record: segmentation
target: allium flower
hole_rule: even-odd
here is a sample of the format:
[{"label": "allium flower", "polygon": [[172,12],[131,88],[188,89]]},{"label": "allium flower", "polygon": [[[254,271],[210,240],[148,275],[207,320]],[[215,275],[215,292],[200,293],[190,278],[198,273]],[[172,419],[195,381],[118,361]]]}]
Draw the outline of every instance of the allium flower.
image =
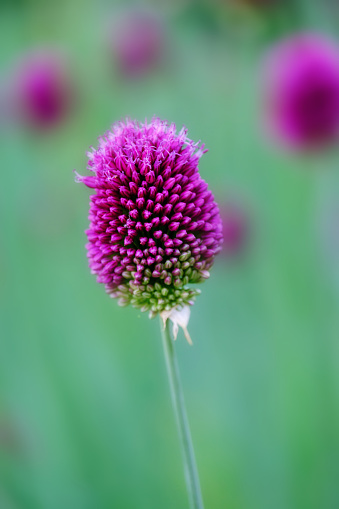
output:
[{"label": "allium flower", "polygon": [[305,33],[293,36],[284,40],[271,50],[267,60],[264,77],[265,81],[264,89],[267,113],[268,126],[275,136],[286,145],[295,149],[321,148],[337,140],[339,133],[339,46],[333,41],[322,35]]},{"label": "allium flower", "polygon": [[112,41],[112,49],[120,71],[124,75],[130,77],[137,77],[146,73],[158,65],[163,55],[165,42],[164,31],[164,27],[160,18],[153,12],[146,10],[132,10],[126,12],[118,21],[114,30]]},{"label": "allium flower", "polygon": [[222,226],[218,207],[206,183],[201,177],[198,170],[199,159],[205,151],[203,147],[187,138],[187,129],[182,129],[177,135],[175,126],[155,117],[150,124],[140,124],[135,121],[128,120],[114,124],[111,130],[99,139],[99,147],[88,153],[88,168],[95,174],[91,176],[77,176],[77,180],[96,190],[90,198],[90,226],[87,231],[88,241],[87,247],[91,271],[97,275],[97,281],[104,284],[108,293],[113,297],[118,297],[120,306],[130,304],[144,311],[149,311],[151,316],[187,305],[191,305],[199,290],[188,287],[189,284],[199,283],[208,277],[215,256],[220,250],[222,239]]},{"label": "allium flower", "polygon": [[221,209],[221,215],[223,227],[223,239],[222,252],[227,256],[234,256],[240,253],[243,249],[248,239],[248,222],[244,211],[238,206],[234,204],[226,204]]},{"label": "allium flower", "polygon": [[20,63],[13,80],[12,99],[17,117],[30,126],[40,129],[50,128],[56,125],[64,119],[70,108],[72,97],[72,89],[71,80],[66,68],[66,63],[62,56],[54,50],[43,50],[34,52],[27,55]]}]

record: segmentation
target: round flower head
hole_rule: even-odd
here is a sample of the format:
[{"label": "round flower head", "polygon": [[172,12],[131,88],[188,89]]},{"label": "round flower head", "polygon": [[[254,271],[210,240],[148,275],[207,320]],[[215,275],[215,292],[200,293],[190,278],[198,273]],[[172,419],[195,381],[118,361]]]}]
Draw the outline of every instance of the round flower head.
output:
[{"label": "round flower head", "polygon": [[240,254],[243,250],[248,239],[248,222],[244,211],[237,205],[229,203],[221,208],[221,213],[223,228],[223,242],[222,251],[224,255],[232,257]]},{"label": "round flower head", "polygon": [[114,30],[112,41],[112,49],[118,65],[120,72],[127,77],[137,77],[146,73],[158,65],[163,55],[165,42],[164,37],[164,27],[160,18],[155,15],[155,13],[147,10],[132,10],[126,12],[122,17]]},{"label": "round flower head", "polygon": [[72,88],[71,81],[66,68],[66,63],[62,57],[58,52],[45,50],[34,52],[26,56],[20,64],[14,77],[13,83],[12,98],[17,116],[28,125],[38,129],[43,129],[52,127],[59,123],[64,119],[70,108],[72,96]]},{"label": "round flower head", "polygon": [[339,47],[332,41],[324,36],[306,33],[297,35],[284,40],[272,49],[266,63],[264,89],[267,112],[268,127],[280,141],[291,148],[300,149],[318,148],[332,143],[338,139],[339,131]]},{"label": "round flower head", "polygon": [[177,135],[175,126],[155,117],[150,124],[141,124],[129,120],[117,123],[99,141],[99,147],[88,153],[89,160],[88,167],[95,175],[84,177],[77,175],[77,179],[96,191],[90,198],[90,226],[86,233],[89,241],[87,245],[91,271],[97,275],[97,281],[104,284],[108,293],[113,297],[118,297],[120,306],[130,304],[144,311],[150,311],[150,316],[192,303],[199,290],[190,288],[189,284],[201,282],[208,277],[215,255],[220,251],[222,239],[222,226],[218,207],[207,185],[198,172],[198,162],[205,148],[187,138],[187,130],[183,129]]}]

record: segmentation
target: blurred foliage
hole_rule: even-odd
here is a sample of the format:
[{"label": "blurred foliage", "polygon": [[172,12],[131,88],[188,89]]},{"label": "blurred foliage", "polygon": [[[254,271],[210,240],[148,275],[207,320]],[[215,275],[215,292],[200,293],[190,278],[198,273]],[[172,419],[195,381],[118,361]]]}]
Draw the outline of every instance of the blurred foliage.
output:
[{"label": "blurred foliage", "polygon": [[337,154],[318,162],[294,157],[271,148],[261,134],[259,117],[260,103],[258,87],[262,53],[272,40],[299,27],[336,32],[329,2],[283,1],[269,9],[236,9],[225,1],[166,1],[152,4],[166,19],[169,45],[161,67],[138,81],[129,82],[119,76],[107,43],[110,23],[125,2],[62,0],[54,3],[32,0],[1,3],[0,28],[0,62],[3,78],[10,73],[13,63],[24,51],[39,46],[61,46],[69,55],[78,92],[78,106],[66,123],[47,133],[20,128],[7,119],[0,120],[2,177],[0,207],[1,240],[0,347],[0,508],[5,509],[182,509],[187,506],[180,454],[164,368],[158,322],[132,309],[120,309],[88,272],[85,249],[89,191],[74,182],[72,170],[85,171],[87,149],[112,122],[127,115],[141,120],[154,114],[188,127],[190,138],[203,140],[210,151],[201,160],[200,170],[221,203],[231,199],[243,200],[253,225],[251,242],[244,257],[230,261],[220,256],[191,313],[190,332],[195,344],[189,348],[181,334],[177,348],[206,509],[334,509],[339,507],[339,428],[338,265],[328,262],[319,231],[319,216],[329,199],[338,200]]}]

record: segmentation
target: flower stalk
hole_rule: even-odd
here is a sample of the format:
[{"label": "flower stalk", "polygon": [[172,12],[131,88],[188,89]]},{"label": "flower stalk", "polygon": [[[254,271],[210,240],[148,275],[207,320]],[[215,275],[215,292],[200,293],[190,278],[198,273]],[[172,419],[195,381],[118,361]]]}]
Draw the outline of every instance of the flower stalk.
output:
[{"label": "flower stalk", "polygon": [[162,319],[160,317],[160,323],[166,364],[170,387],[172,402],[177,424],[184,466],[186,483],[190,504],[190,509],[203,509],[203,504],[198,473],[192,440],[186,411],[184,399],[174,345],[170,332],[169,319],[164,326]]}]

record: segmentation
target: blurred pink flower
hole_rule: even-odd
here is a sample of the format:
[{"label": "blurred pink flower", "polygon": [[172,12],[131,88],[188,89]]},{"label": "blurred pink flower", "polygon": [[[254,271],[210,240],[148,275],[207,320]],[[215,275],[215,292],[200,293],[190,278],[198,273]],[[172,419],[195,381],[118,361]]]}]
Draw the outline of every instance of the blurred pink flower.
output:
[{"label": "blurred pink flower", "polygon": [[339,133],[339,46],[332,40],[324,35],[308,33],[301,33],[283,40],[272,48],[265,63],[264,76],[264,96],[267,126],[270,133],[287,147],[298,150],[311,149],[318,149],[337,141]]},{"label": "blurred pink flower", "polygon": [[71,106],[72,98],[72,88],[71,81],[64,58],[56,50],[43,50],[30,53],[23,58],[18,66],[13,78],[13,83],[11,93],[12,107],[18,120],[23,122],[31,127],[39,129],[51,128],[60,123],[68,114]]},{"label": "blurred pink flower", "polygon": [[116,22],[112,39],[112,50],[118,66],[121,73],[128,77],[138,77],[145,74],[154,68],[159,64],[164,53],[165,42],[163,21],[154,12],[147,10],[128,10]]},{"label": "blurred pink flower", "polygon": [[223,236],[222,253],[227,256],[235,256],[241,253],[243,250],[247,241],[248,235],[248,221],[244,210],[238,205],[231,203],[221,206],[221,215],[223,230]]}]

